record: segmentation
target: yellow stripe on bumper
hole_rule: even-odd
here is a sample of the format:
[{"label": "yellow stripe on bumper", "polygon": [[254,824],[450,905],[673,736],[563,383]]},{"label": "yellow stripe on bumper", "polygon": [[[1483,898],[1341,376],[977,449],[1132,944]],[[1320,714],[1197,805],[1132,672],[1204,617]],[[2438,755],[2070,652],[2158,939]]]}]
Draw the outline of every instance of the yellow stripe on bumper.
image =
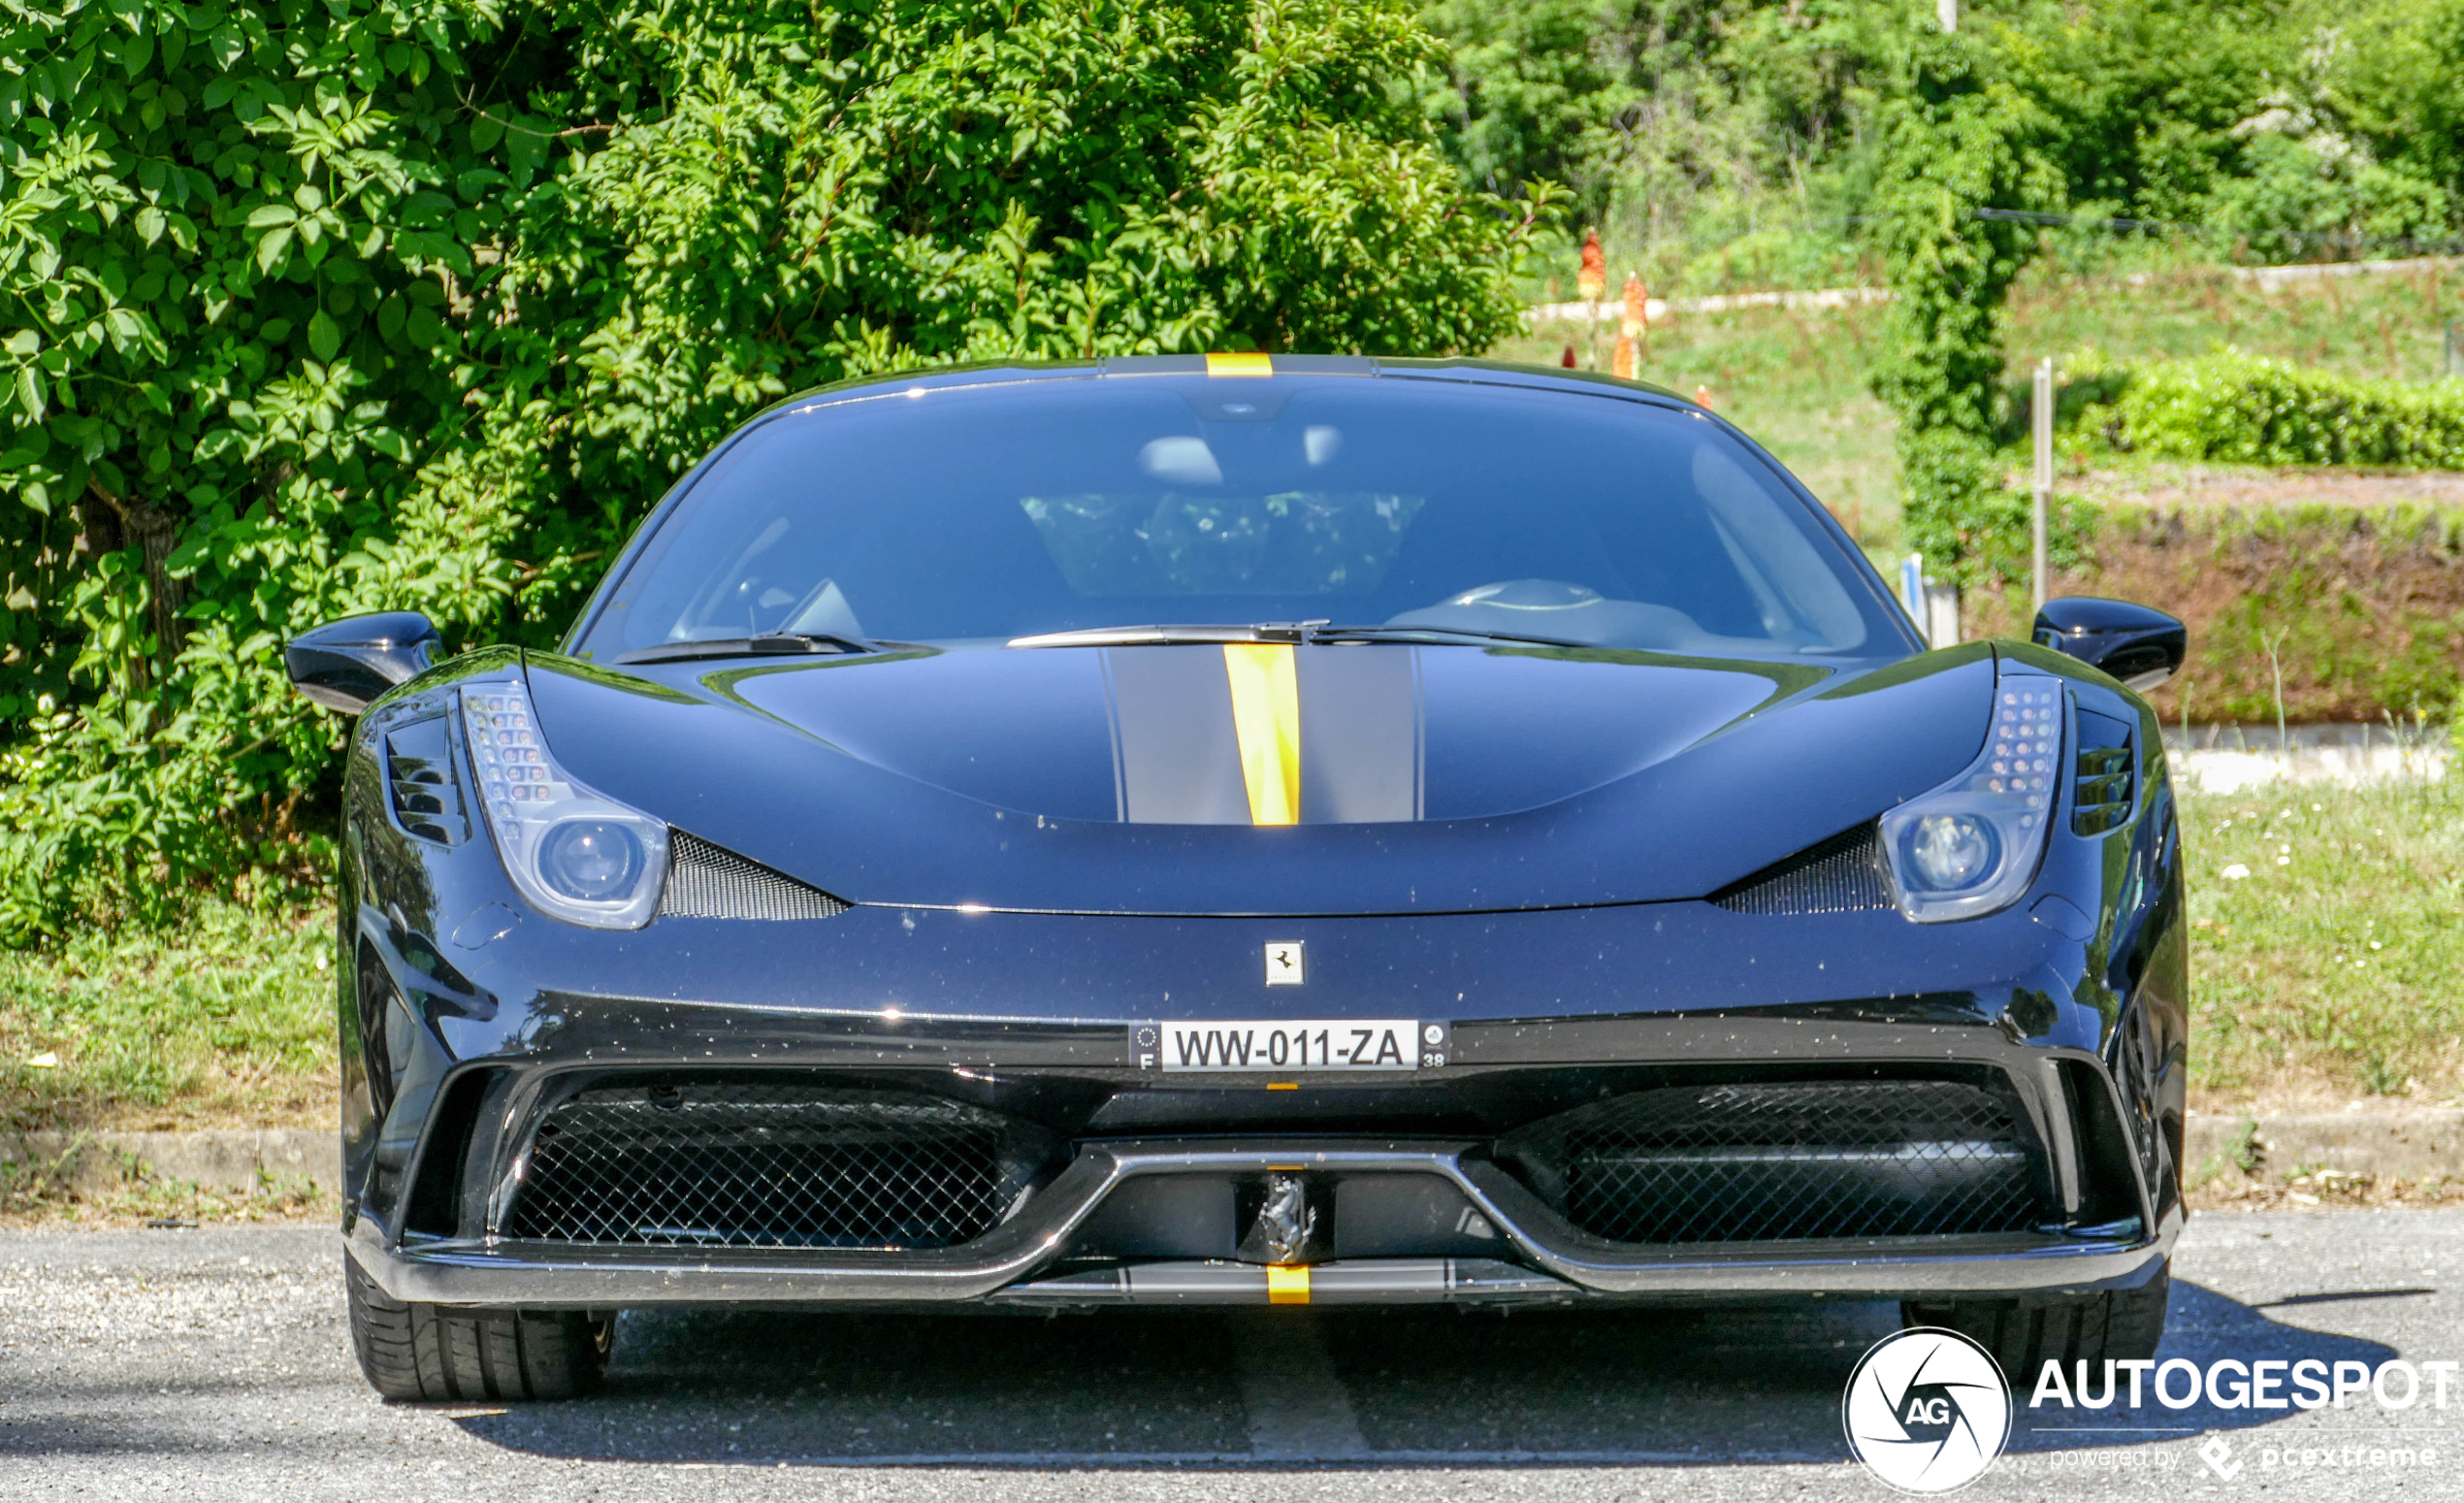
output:
[{"label": "yellow stripe on bumper", "polygon": [[1270,355],[1262,352],[1227,352],[1223,353],[1210,353],[1206,356],[1207,374],[1211,376],[1270,376],[1274,374]]},{"label": "yellow stripe on bumper", "polygon": [[1293,825],[1299,823],[1301,733],[1297,669],[1292,645],[1277,643],[1226,643],[1222,648],[1230,692],[1234,724],[1252,824],[1258,826]]},{"label": "yellow stripe on bumper", "polygon": [[1275,1305],[1306,1305],[1311,1303],[1311,1274],[1308,1265],[1268,1265],[1266,1269],[1269,1303]]}]

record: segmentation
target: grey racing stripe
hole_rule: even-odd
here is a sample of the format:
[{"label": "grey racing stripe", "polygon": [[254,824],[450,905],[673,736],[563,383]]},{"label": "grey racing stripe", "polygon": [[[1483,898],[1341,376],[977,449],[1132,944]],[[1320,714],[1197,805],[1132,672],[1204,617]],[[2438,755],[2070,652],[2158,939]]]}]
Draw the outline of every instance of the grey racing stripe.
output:
[{"label": "grey racing stripe", "polygon": [[1251,820],[1221,647],[1211,645],[1106,647],[1121,806],[1126,823],[1248,825]]},{"label": "grey racing stripe", "polygon": [[1406,644],[1334,644],[1300,648],[1296,660],[1301,716],[1302,823],[1407,823],[1422,817],[1422,701],[1419,682],[1419,647]]}]

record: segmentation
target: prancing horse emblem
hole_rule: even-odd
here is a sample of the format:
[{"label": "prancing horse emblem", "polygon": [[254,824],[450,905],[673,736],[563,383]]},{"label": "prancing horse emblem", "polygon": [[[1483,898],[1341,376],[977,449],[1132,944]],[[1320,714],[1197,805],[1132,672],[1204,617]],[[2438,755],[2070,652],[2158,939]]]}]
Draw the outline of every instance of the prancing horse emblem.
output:
[{"label": "prancing horse emblem", "polygon": [[1305,975],[1305,962],[1303,941],[1269,941],[1264,948],[1267,986],[1297,986],[1303,983]]},{"label": "prancing horse emblem", "polygon": [[1269,1175],[1266,1195],[1255,1224],[1268,1259],[1275,1264],[1288,1265],[1303,1262],[1315,1226],[1314,1210],[1307,1205],[1304,1183],[1298,1176]]}]

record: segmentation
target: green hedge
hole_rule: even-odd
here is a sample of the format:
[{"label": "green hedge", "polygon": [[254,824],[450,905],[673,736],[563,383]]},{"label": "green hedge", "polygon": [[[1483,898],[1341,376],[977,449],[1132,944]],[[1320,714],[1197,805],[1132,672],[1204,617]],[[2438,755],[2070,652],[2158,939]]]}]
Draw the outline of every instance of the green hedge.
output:
[{"label": "green hedge", "polygon": [[2422,383],[2354,378],[2272,359],[2228,352],[2131,368],[2117,399],[2087,408],[2088,418],[2116,447],[2161,459],[2249,465],[2354,465],[2464,471],[2464,380]]},{"label": "green hedge", "polygon": [[935,0],[836,9],[789,0],[68,0],[0,14],[0,943],[63,931],[85,914],[152,917],[255,865],[313,875],[332,806],[339,725],[288,692],[278,643],[320,619],[381,607],[427,609],[455,643],[553,640],[610,554],[677,473],[750,413],[789,391],[849,376],[961,361],[1235,348],[1428,353],[1478,350],[1518,325],[1509,278],[1554,192],[1511,206],[1457,185],[1409,87],[1441,55],[1404,0]]}]

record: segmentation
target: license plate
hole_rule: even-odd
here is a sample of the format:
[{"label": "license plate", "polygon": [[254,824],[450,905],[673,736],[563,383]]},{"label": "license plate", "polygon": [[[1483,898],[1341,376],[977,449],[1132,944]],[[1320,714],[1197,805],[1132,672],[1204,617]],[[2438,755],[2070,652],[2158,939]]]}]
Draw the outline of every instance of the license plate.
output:
[{"label": "license plate", "polygon": [[1272,1022],[1192,1022],[1147,1026],[1135,1030],[1132,1049],[1142,1066],[1171,1072],[1230,1072],[1410,1071],[1425,1065],[1421,1024],[1414,1020],[1288,1020]]}]

